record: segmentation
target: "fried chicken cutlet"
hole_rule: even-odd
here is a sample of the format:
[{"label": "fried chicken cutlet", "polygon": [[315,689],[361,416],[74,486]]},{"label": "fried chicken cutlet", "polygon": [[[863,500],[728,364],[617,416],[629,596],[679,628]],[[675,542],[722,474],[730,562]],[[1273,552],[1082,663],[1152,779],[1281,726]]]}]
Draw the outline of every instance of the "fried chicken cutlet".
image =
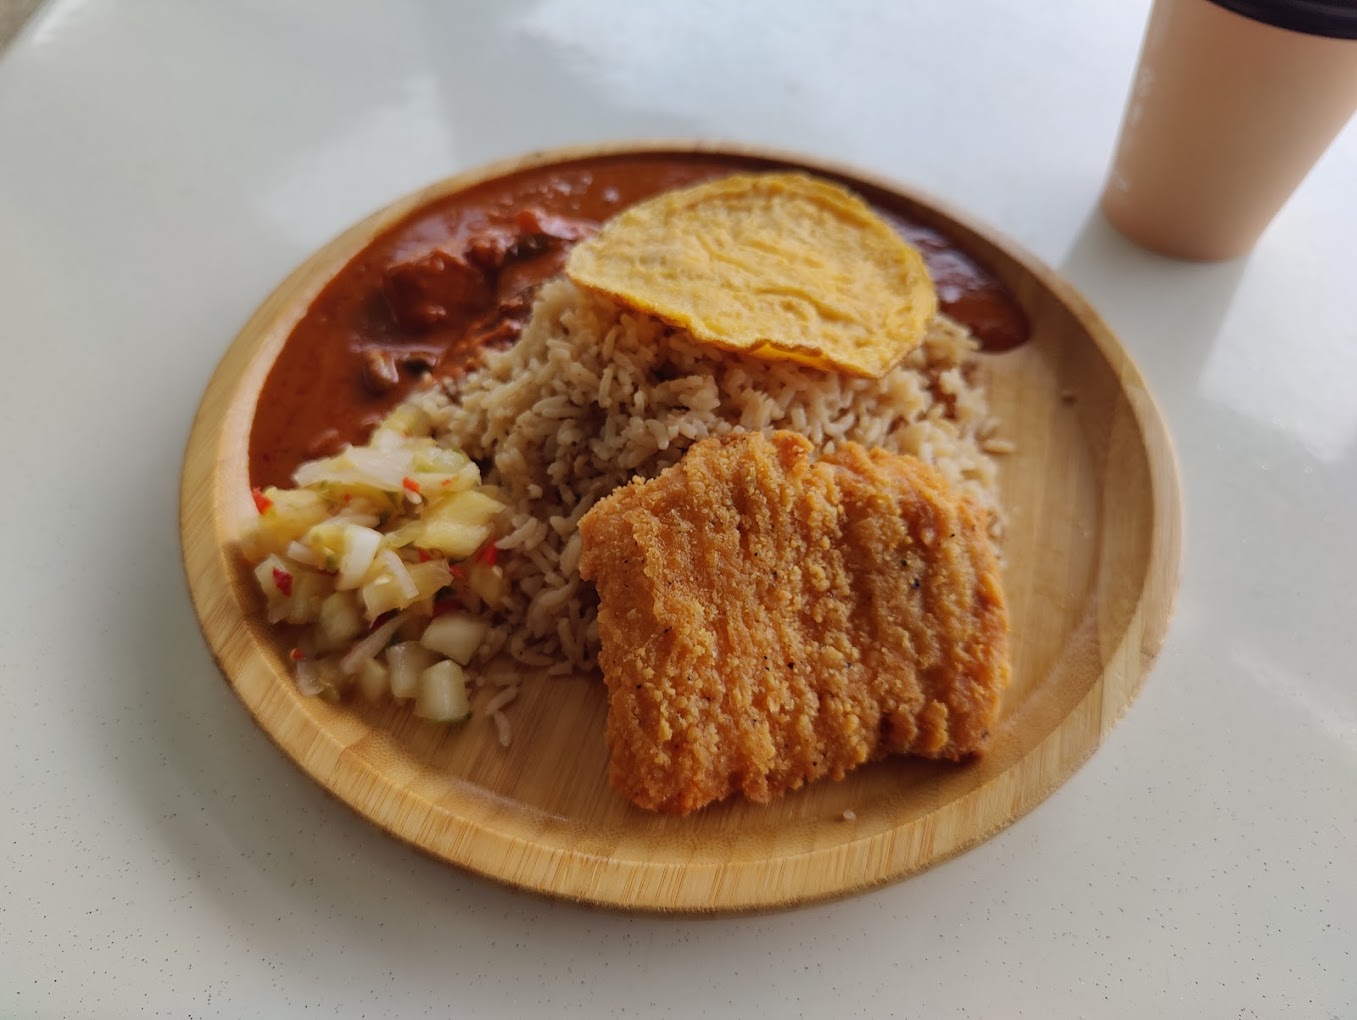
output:
[{"label": "fried chicken cutlet", "polygon": [[951,493],[936,471],[914,458],[848,443],[814,461],[810,442],[794,432],[733,434],[696,443],[675,466],[648,482],[636,480],[602,500],[581,520],[581,574],[598,587],[602,669],[609,693],[610,781],[639,807],[675,814],[688,813],[737,792],[759,804],[824,776],[837,779],[864,762],[899,753],[958,761],[983,750],[1008,678],[1007,613],[984,514]]}]

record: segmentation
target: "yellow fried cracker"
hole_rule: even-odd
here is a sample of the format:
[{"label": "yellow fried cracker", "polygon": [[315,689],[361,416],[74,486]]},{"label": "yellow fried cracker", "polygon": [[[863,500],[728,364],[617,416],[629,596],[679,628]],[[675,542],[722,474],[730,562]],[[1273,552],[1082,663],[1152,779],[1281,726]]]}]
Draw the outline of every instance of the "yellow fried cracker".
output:
[{"label": "yellow fried cracker", "polygon": [[597,236],[573,249],[564,271],[577,284],[683,328],[704,343],[769,359],[786,359],[878,378],[920,343],[938,302],[921,255],[853,193],[826,181],[795,172],[732,176],[663,194],[625,210],[606,224]]}]

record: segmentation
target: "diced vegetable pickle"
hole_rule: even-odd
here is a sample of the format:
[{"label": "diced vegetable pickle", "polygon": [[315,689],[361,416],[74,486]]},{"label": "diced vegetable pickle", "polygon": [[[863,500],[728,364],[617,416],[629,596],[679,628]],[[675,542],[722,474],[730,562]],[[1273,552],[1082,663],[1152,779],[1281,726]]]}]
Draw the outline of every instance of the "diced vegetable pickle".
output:
[{"label": "diced vegetable pickle", "polygon": [[463,613],[451,612],[437,617],[428,624],[420,640],[423,646],[463,665],[469,664],[489,627],[485,620]]},{"label": "diced vegetable pickle", "polygon": [[460,451],[441,446],[432,435],[430,416],[413,403],[398,406],[373,432],[368,443],[301,466],[293,476],[299,488],[254,490],[251,495],[259,516],[240,542],[265,600],[268,620],[303,628],[291,657],[300,692],[337,700],[355,691],[368,701],[414,699],[414,714],[436,722],[456,722],[470,715],[469,691],[464,668],[475,660],[490,626],[476,611],[502,603],[508,585],[493,544],[505,504],[481,487],[478,467]]},{"label": "diced vegetable pickle", "polygon": [[442,660],[425,670],[420,676],[414,711],[417,716],[436,722],[452,722],[464,720],[469,715],[470,707],[464,672],[458,664],[449,660]]}]

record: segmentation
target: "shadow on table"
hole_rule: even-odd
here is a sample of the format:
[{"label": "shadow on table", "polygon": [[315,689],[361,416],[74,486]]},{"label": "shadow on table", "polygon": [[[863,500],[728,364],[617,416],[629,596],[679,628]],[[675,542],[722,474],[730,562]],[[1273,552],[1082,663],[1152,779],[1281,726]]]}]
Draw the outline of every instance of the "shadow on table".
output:
[{"label": "shadow on table", "polygon": [[1174,377],[1154,379],[1156,397],[1171,404],[1191,394],[1233,302],[1248,263],[1247,257],[1219,263],[1188,262],[1151,253],[1126,239],[1094,207],[1057,268],[1087,297],[1139,362],[1173,348]]}]

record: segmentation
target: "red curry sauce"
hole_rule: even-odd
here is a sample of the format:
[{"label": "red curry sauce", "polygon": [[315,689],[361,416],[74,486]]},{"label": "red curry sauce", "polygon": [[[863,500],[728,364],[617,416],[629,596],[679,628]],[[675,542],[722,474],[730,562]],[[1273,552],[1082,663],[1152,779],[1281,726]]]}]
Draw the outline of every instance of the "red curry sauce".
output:
[{"label": "red curry sauce", "polygon": [[[601,157],[529,169],[474,186],[420,208],[372,242],[326,285],[288,338],[261,391],[250,440],[250,484],[290,486],[292,472],[305,460],[338,452],[345,444],[362,442],[370,430],[426,374],[449,379],[467,370],[487,347],[512,343],[526,322],[535,288],[560,271],[570,247],[621,209],[663,191],[740,171],[786,169],[773,161],[728,156],[666,153]],[[1023,342],[1029,329],[1021,308],[995,276],[941,233],[884,208],[887,219],[925,255],[943,309],[968,326],[987,350],[1003,350]]]}]

